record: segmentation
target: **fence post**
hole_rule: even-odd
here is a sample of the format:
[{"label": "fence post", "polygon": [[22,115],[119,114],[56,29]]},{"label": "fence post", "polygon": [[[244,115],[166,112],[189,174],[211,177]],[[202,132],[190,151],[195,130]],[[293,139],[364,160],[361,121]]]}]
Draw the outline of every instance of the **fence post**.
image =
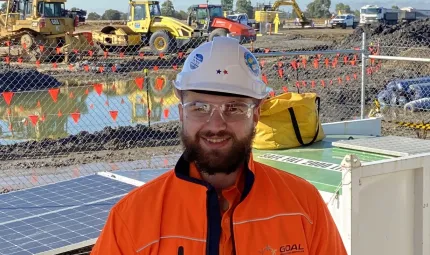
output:
[{"label": "fence post", "polygon": [[365,82],[366,74],[366,54],[365,56],[366,48],[366,34],[364,31],[362,34],[362,52],[361,56],[362,62],[361,84],[361,119],[364,119],[365,117],[365,90],[366,80]]}]

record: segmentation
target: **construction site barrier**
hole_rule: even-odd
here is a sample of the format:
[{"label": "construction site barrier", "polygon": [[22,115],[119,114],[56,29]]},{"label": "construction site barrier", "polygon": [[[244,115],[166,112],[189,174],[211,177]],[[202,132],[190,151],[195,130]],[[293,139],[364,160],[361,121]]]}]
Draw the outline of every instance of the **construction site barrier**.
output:
[{"label": "construction site barrier", "polygon": [[[170,157],[181,151],[180,140],[176,132],[178,125],[178,100],[174,94],[172,83],[191,50],[155,54],[149,50],[129,52],[120,49],[100,50],[97,45],[81,47],[77,44],[65,52],[70,55],[67,62],[62,48],[52,45],[33,45],[31,54],[24,51],[19,42],[8,41],[4,44],[0,73],[0,117],[0,159],[11,163],[0,176],[2,190],[13,190],[94,173],[111,170],[110,166],[91,164],[80,170],[64,168],[62,176],[52,175],[48,178],[40,178],[38,172],[33,172],[31,162],[25,163],[26,171],[21,171],[22,163],[17,162],[26,159],[39,159],[80,152],[100,154],[105,150],[142,149],[139,156],[148,159],[145,164],[131,167],[157,168],[174,166],[175,160]],[[271,90],[269,97],[288,92],[316,92],[321,99],[321,122],[331,123],[376,117],[382,117],[382,135],[393,134],[404,136],[426,138],[428,123],[426,104],[427,84],[414,84],[405,96],[401,90],[388,91],[380,97],[388,83],[410,84],[404,80],[430,75],[423,57],[391,56],[381,41],[374,42],[363,33],[355,43],[345,48],[318,47],[314,49],[282,50],[275,46],[260,44],[256,41],[242,43],[253,51],[262,70],[262,77]],[[64,163],[60,158],[45,165],[53,167]],[[424,58],[429,50],[419,48],[419,52]],[[91,42],[91,36],[87,33],[84,41]],[[132,153],[129,160],[136,159],[137,155]],[[403,99],[406,95],[416,101]],[[80,162],[93,162],[82,158]],[[158,156],[157,161],[153,159],[154,154]],[[163,149],[169,147],[169,154]],[[396,72],[402,75],[392,75]]]}]

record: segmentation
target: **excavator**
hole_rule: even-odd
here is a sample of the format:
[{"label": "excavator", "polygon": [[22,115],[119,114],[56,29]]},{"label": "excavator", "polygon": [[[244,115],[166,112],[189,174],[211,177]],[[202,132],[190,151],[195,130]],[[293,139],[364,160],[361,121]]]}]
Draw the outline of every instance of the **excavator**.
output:
[{"label": "excavator", "polygon": [[[24,53],[32,59],[39,58],[42,53],[39,46],[44,46],[43,55],[49,55],[55,51],[55,54],[62,53],[76,49],[84,50],[86,48],[92,48],[88,39],[84,34],[75,33],[75,30],[79,23],[79,17],[68,12],[65,8],[66,0],[0,0],[0,2],[6,2],[6,10],[0,13],[0,43],[11,42],[18,42]],[[55,49],[60,48],[59,52]]]},{"label": "excavator", "polygon": [[274,20],[277,13],[279,13],[279,7],[282,6],[292,6],[296,14],[300,21],[299,21],[303,29],[306,25],[311,25],[312,21],[306,18],[303,12],[298,5],[296,1],[297,0],[277,0],[271,5],[264,5],[262,6],[262,10],[259,10],[255,11],[255,20],[257,24],[262,23],[273,23]]}]

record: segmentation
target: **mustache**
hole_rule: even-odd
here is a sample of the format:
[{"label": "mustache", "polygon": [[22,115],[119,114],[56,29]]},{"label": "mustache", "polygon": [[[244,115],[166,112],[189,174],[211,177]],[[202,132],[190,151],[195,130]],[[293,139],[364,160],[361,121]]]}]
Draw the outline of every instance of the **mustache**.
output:
[{"label": "mustache", "polygon": [[209,137],[223,137],[227,136],[235,138],[234,134],[231,133],[227,131],[220,131],[215,133],[211,131],[205,131],[203,132],[199,132],[198,136]]}]

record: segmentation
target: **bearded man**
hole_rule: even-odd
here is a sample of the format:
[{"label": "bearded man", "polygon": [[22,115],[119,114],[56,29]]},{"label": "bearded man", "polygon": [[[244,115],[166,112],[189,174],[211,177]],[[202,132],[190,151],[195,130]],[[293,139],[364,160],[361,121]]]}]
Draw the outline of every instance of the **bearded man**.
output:
[{"label": "bearded man", "polygon": [[337,228],[318,190],[306,180],[291,174],[254,161],[252,155],[252,143],[262,104],[268,93],[262,78],[259,64],[253,54],[235,39],[226,37],[215,37],[213,41],[202,44],[188,56],[181,71],[174,82],[175,92],[180,101],[179,109],[181,128],[180,136],[185,151],[173,169],[129,193],[112,208],[105,226],[93,249],[91,254],[188,255],[246,255],[255,254],[346,255],[346,251]]}]

